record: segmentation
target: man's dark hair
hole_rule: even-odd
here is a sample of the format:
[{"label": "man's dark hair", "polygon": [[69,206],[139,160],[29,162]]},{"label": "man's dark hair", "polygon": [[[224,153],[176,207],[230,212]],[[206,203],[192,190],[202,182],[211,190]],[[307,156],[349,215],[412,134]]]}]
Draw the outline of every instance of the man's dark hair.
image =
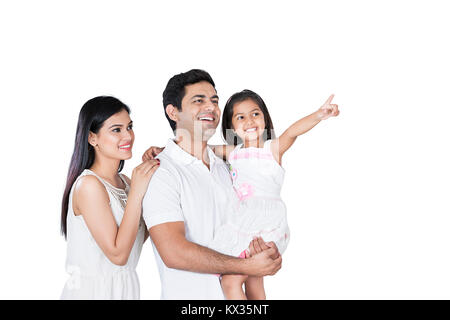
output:
[{"label": "man's dark hair", "polygon": [[178,74],[174,76],[169,80],[165,89],[163,93],[163,100],[164,112],[167,119],[168,120],[173,131],[175,131],[176,127],[176,122],[170,119],[165,110],[166,110],[167,105],[171,104],[175,107],[180,111],[182,110],[181,103],[185,95],[185,86],[203,81],[208,81],[215,89],[215,84],[213,80],[210,75],[206,71],[198,69],[193,69],[187,72]]}]

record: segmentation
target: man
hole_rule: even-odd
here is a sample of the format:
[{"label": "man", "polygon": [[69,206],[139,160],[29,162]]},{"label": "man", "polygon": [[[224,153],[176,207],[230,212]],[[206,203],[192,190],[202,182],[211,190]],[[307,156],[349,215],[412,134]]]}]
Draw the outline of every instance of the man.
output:
[{"label": "man", "polygon": [[[273,243],[267,250],[260,250],[249,258],[242,259],[221,254],[206,247],[213,238],[215,228],[222,223],[234,195],[227,165],[207,147],[207,141],[215,132],[220,120],[219,100],[213,80],[207,72],[195,69],[174,76],[169,81],[163,95],[163,103],[166,116],[175,134],[175,140],[169,139],[165,149],[157,156],[162,164],[153,176],[143,201],[143,216],[150,233],[161,280],[161,299],[224,299],[218,274],[246,274],[250,276],[263,276],[275,274],[281,267],[281,257]],[[258,246],[259,241],[251,245]]]}]

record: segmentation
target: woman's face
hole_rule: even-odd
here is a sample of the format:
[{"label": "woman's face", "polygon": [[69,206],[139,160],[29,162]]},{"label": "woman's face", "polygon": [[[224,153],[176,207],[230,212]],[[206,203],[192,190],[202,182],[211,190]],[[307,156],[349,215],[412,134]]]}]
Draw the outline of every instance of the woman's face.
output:
[{"label": "woman's face", "polygon": [[248,141],[257,140],[264,132],[265,127],[264,114],[256,103],[252,99],[248,99],[241,102],[237,103],[233,106],[233,112],[232,125],[237,135],[244,141]]},{"label": "woman's face", "polygon": [[97,134],[90,132],[89,139],[89,143],[95,147],[96,154],[112,159],[119,160],[126,160],[132,158],[132,148],[134,141],[134,133],[132,127],[132,121],[127,111],[126,110],[122,110],[104,121],[102,128],[98,132]]}]

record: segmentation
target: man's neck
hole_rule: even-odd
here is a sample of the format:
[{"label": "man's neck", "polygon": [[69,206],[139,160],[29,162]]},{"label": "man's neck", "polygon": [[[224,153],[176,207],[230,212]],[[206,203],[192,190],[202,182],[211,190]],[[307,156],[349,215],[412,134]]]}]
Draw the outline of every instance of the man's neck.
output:
[{"label": "man's neck", "polygon": [[177,135],[175,138],[175,142],[178,146],[191,155],[196,158],[200,160],[209,168],[209,163],[210,161],[207,150],[207,141],[203,141],[202,139],[193,139],[192,137],[188,137],[181,135]]}]

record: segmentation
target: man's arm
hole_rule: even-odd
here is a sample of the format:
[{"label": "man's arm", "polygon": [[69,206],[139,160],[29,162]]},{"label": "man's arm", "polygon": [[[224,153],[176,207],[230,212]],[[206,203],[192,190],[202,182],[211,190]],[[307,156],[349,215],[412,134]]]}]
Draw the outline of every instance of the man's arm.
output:
[{"label": "man's arm", "polygon": [[169,222],[154,226],[149,229],[150,235],[163,261],[167,267],[172,268],[201,273],[224,274],[245,274],[253,276],[263,276],[275,274],[281,267],[282,258],[279,255],[275,260],[270,257],[276,253],[276,248],[270,248],[259,253],[247,259],[243,259],[221,254],[213,250],[189,241],[185,237],[185,229],[184,222]]}]

